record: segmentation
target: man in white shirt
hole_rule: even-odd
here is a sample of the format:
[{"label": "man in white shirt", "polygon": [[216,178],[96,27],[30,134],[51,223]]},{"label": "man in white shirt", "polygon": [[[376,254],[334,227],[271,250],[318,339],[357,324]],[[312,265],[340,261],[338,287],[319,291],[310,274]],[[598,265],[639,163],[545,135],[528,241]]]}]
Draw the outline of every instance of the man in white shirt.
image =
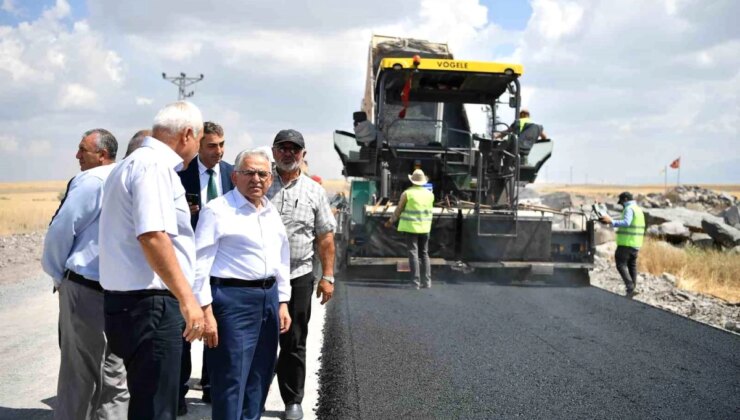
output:
[{"label": "man in white shirt", "polygon": [[275,364],[279,334],[286,332],[292,323],[287,308],[291,297],[290,274],[290,248],[286,232],[279,213],[265,196],[272,181],[270,162],[266,153],[259,151],[245,151],[238,154],[232,178],[236,188],[223,196],[209,202],[202,210],[196,232],[197,256],[195,288],[200,303],[212,303],[213,313],[218,323],[218,336],[207,338],[205,343],[211,348],[207,354],[211,379],[212,417],[216,419],[259,419],[269,388]]},{"label": "man in white shirt", "polygon": [[[231,178],[233,166],[222,160],[225,146],[224,131],[220,125],[207,120],[204,124],[203,137],[200,141],[198,155],[188,167],[178,173],[186,192],[191,214],[191,225],[195,231],[198,222],[200,210],[204,205],[234,188]],[[185,401],[185,396],[189,389],[188,385],[192,369],[192,363],[190,353],[190,344],[183,339],[183,350],[182,354],[179,398],[178,407],[178,415],[187,415],[187,405]],[[209,376],[207,366],[207,347],[203,353],[203,359],[200,383],[203,391],[203,402],[211,403]]]},{"label": "man in white shirt", "polygon": [[203,129],[202,117],[199,109],[189,102],[181,101],[166,106],[156,115],[152,129],[153,137],[147,137],[139,148],[115,167],[106,183],[100,221],[100,260],[101,284],[104,290],[105,331],[113,353],[121,357],[126,367],[130,397],[128,419],[174,419],[176,415],[180,359],[182,349],[181,336],[191,341],[213,333],[214,323],[210,306],[201,307],[191,289],[194,271],[195,253],[194,233],[190,224],[190,215],[183,188],[175,171],[188,164],[195,155]]},{"label": "man in white shirt", "polygon": [[126,385],[126,375],[122,360],[111,353],[104,332],[103,306],[104,296],[99,281],[98,247],[99,219],[104,190],[103,186],[114,165],[118,147],[115,137],[106,129],[93,129],[84,133],[76,155],[82,171],[70,181],[65,197],[51,223],[45,238],[42,259],[42,266],[45,272],[50,275],[59,294],[59,322],[60,364],[57,389],[57,400],[54,411],[54,418],[67,419],[121,418],[126,415],[129,397]]}]

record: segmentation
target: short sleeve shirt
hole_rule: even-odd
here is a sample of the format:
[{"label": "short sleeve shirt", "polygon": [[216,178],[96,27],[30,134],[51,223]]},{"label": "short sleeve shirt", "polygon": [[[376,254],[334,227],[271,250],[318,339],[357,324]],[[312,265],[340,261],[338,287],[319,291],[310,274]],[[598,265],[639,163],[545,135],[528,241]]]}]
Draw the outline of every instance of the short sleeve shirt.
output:
[{"label": "short sleeve shirt", "polygon": [[320,184],[303,174],[287,184],[283,184],[278,171],[273,171],[273,183],[267,194],[273,205],[279,212],[286,229],[290,245],[290,255],[291,279],[304,275],[312,271],[312,259],[314,252],[314,242],[316,237],[335,230],[336,224],[325,190]]},{"label": "short sleeve shirt", "polygon": [[150,232],[166,232],[170,238],[182,272],[192,287],[194,274],[195,252],[194,233],[191,226],[189,207],[185,198],[185,190],[176,171],[182,167],[182,160],[168,145],[148,136],[139,148],[115,167],[106,182],[100,220],[100,262],[101,286],[107,290],[124,291],[148,289],[166,289],[164,282],[152,269],[148,263],[138,240],[139,235]]}]

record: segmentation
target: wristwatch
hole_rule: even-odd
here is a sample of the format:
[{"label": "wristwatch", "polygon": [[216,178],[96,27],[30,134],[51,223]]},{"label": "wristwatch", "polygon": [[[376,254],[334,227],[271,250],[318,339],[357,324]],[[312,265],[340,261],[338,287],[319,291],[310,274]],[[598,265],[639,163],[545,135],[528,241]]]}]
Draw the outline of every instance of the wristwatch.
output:
[{"label": "wristwatch", "polygon": [[335,280],[336,279],[332,276],[322,275],[321,279],[326,281],[332,284],[334,284]]}]

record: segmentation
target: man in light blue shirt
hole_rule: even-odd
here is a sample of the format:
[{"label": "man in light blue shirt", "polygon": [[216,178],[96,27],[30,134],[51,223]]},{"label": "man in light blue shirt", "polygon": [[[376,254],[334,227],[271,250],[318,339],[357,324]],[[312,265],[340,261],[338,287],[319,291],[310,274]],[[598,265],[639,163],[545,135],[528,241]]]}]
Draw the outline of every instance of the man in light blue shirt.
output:
[{"label": "man in light blue shirt", "polygon": [[66,195],[50,225],[45,239],[41,265],[45,272],[50,275],[59,294],[60,311],[59,324],[61,359],[58,381],[57,402],[54,414],[56,419],[73,419],[121,418],[126,416],[129,396],[125,380],[126,376],[122,360],[111,353],[104,334],[103,293],[99,283],[98,245],[99,219],[104,191],[104,184],[113,167],[117,151],[117,141],[111,133],[103,129],[95,129],[85,132],[79,145],[77,155],[82,171],[70,181]]}]

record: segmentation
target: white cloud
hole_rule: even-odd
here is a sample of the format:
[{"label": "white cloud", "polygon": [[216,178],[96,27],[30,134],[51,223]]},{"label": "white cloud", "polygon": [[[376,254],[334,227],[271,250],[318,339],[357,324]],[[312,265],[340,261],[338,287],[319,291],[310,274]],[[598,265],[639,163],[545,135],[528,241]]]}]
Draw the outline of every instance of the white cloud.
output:
[{"label": "white cloud", "polygon": [[65,0],[56,0],[55,6],[51,8],[47,9],[43,12],[43,19],[54,20],[59,20],[69,16],[71,9],[69,3]]},{"label": "white cloud", "polygon": [[29,142],[28,149],[28,154],[31,156],[37,157],[41,156],[45,156],[49,155],[52,151],[52,145],[50,141],[46,140],[33,140]]},{"label": "white cloud", "polygon": [[[363,94],[368,44],[371,33],[419,38],[448,43],[459,59],[520,61],[525,66],[523,85],[524,102],[556,141],[554,156],[547,166],[550,180],[566,179],[571,165],[576,173],[589,172],[620,183],[625,172],[624,150],[640,150],[632,159],[635,174],[680,152],[695,167],[733,158],[725,151],[736,149],[740,111],[740,33],[734,17],[740,15],[740,3],[733,0],[610,1],[534,0],[528,26],[522,30],[506,30],[485,20],[498,12],[498,2],[491,2],[491,11],[475,0],[413,0],[405,2],[379,0],[370,7],[342,0],[319,0],[311,2],[226,0],[212,4],[196,0],[128,1],[102,0],[86,3],[89,16],[74,22],[68,1],[59,1],[37,18],[14,26],[0,26],[0,119],[15,144],[30,144],[30,139],[59,138],[53,150],[74,150],[83,130],[99,126],[111,129],[118,138],[128,138],[138,129],[149,126],[157,108],[177,98],[177,88],[160,78],[161,73],[205,74],[205,80],[188,88],[206,118],[223,124],[227,138],[227,161],[245,148],[268,144],[280,128],[297,128],[307,139],[313,170],[326,179],[339,176],[340,166],[332,147],[333,129],[351,130],[351,112],[357,110]],[[26,177],[63,178],[77,170],[72,159],[63,159],[69,173],[56,174],[60,167],[29,169]],[[7,152],[10,142],[0,140],[0,156]],[[13,0],[5,0],[3,6],[18,8]]]},{"label": "white cloud", "polygon": [[79,84],[66,84],[60,92],[59,105],[62,109],[77,108],[94,108],[97,95],[93,90]]},{"label": "white cloud", "polygon": [[19,144],[14,136],[4,135],[0,135],[0,151],[7,153],[17,152]]},{"label": "white cloud", "polygon": [[6,12],[11,14],[15,14],[17,11],[17,9],[15,5],[13,0],[3,0],[1,7],[0,5],[0,10],[2,10]]},{"label": "white cloud", "polygon": [[553,41],[576,32],[582,27],[582,20],[584,13],[583,8],[574,2],[566,2],[550,0],[536,0],[533,5],[534,12],[530,21],[531,29],[538,32],[545,38]]}]

